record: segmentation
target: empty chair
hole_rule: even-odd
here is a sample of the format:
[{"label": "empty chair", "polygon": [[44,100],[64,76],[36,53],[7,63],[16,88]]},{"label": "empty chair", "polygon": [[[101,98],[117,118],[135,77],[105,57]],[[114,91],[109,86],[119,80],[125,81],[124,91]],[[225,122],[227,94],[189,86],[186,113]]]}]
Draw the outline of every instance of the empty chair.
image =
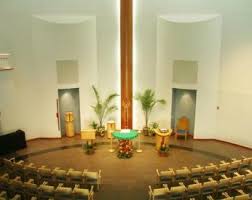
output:
[{"label": "empty chair", "polygon": [[217,169],[217,172],[218,176],[219,176],[227,174],[228,168],[228,167],[230,163],[223,161],[222,160]]},{"label": "empty chair", "polygon": [[48,182],[52,182],[52,173],[51,169],[46,167],[47,166],[40,166],[42,167],[38,168],[38,179],[39,183],[43,183],[44,181]]},{"label": "empty chair", "polygon": [[175,171],[175,181],[178,182],[187,182],[189,178],[190,173],[191,173],[189,169],[187,167],[183,167],[183,169],[179,169]]},{"label": "empty chair", "polygon": [[38,185],[34,183],[34,181],[34,180],[32,179],[28,180],[26,183],[25,181],[23,185],[25,196],[26,199],[30,199],[34,196],[37,196],[38,194]]},{"label": "empty chair", "polygon": [[6,200],[7,198],[7,192],[5,191],[1,191],[0,194],[0,200]]},{"label": "empty chair", "polygon": [[178,120],[175,130],[175,138],[177,139],[178,136],[184,136],[184,137],[186,141],[188,136],[189,130],[189,119],[186,117],[184,116],[179,119]]},{"label": "empty chair", "polygon": [[249,194],[247,194],[242,190],[236,190],[239,194],[234,197],[234,200],[249,200],[250,198]]},{"label": "empty chair", "polygon": [[85,181],[85,185],[86,184],[89,186],[93,185],[94,186],[95,186],[97,190],[99,190],[101,183],[101,170],[100,170],[97,172],[91,172],[87,170],[84,170]]},{"label": "empty chair", "polygon": [[29,164],[24,166],[24,171],[25,179],[26,181],[30,179],[32,179],[36,182],[34,183],[38,183],[37,178],[38,180],[38,172],[37,168],[33,163],[29,163]]},{"label": "empty chair", "polygon": [[191,168],[191,178],[190,176],[191,180],[201,180],[204,172],[204,168],[199,165],[198,165],[195,167]]},{"label": "empty chair", "polygon": [[169,170],[165,171],[158,171],[160,170],[156,169],[157,176],[157,180],[159,184],[169,184],[169,185],[173,182],[175,175],[175,173],[173,169],[169,168]]},{"label": "empty chair", "polygon": [[9,175],[6,173],[1,176],[0,177],[0,190],[8,191],[9,185]]},{"label": "empty chair", "polygon": [[203,182],[201,190],[201,197],[203,198],[209,195],[213,195],[212,196],[215,194],[217,186],[217,182],[214,180],[209,180],[211,181]]},{"label": "empty chair", "polygon": [[230,190],[238,189],[241,188],[244,178],[244,175],[241,175],[236,172],[230,181],[230,188],[229,186]]},{"label": "empty chair", "polygon": [[71,169],[70,168],[67,174],[68,180],[68,184],[74,186],[76,184],[82,185],[84,184],[84,180],[85,176],[84,172],[79,171]]},{"label": "empty chair", "polygon": [[24,180],[24,161],[21,160],[17,162],[13,162],[13,171],[15,176],[17,176],[21,177],[22,180]]},{"label": "empty chair", "polygon": [[9,174],[13,174],[15,158],[7,159],[8,158],[3,158],[3,161],[4,167]]},{"label": "empty chair", "polygon": [[247,174],[246,173],[244,179],[243,184],[243,188],[249,192],[251,192],[250,189],[251,191],[252,183],[252,172],[250,170],[246,170]]},{"label": "empty chair", "polygon": [[187,199],[192,199],[192,198],[196,200],[197,198],[197,200],[200,199],[202,184],[196,181],[198,183],[191,184],[187,186]]},{"label": "empty chair", "polygon": [[219,180],[217,187],[217,191],[216,192],[218,197],[222,195],[222,193],[229,191],[229,189],[231,178],[227,178],[227,177],[223,175],[222,174],[223,178]]},{"label": "empty chair", "polygon": [[208,164],[210,165],[205,166],[203,174],[203,179],[206,180],[211,177],[215,177],[216,176],[217,166],[212,163]]},{"label": "empty chair", "polygon": [[64,187],[63,184],[59,184],[57,188],[55,189],[55,193],[54,197],[56,197],[53,199],[58,200],[71,200],[72,198],[72,188],[68,187]]},{"label": "empty chair", "polygon": [[74,190],[73,188],[72,196],[74,200],[93,200],[93,186],[91,186],[90,190],[86,189],[79,188],[81,187],[79,185],[75,185]]},{"label": "empty chair", "polygon": [[231,197],[227,192],[226,192],[222,193],[222,195],[221,200],[233,200],[234,198],[235,197]]},{"label": "empty chair", "polygon": [[53,177],[53,181],[55,184],[62,183],[66,183],[67,181],[67,171],[59,168],[60,167],[56,167],[52,172]]},{"label": "empty chair", "polygon": [[18,194],[24,198],[24,193],[23,182],[21,181],[21,177],[17,177],[14,179],[10,180],[9,191],[10,195],[13,196],[17,194]]},{"label": "empty chair", "polygon": [[149,200],[165,199],[166,199],[167,193],[168,195],[169,190],[166,184],[164,184],[164,187],[155,189],[151,189],[153,188],[149,185]]},{"label": "empty chair", "polygon": [[233,159],[231,163],[230,161],[230,165],[229,163],[227,174],[232,176],[235,172],[238,172],[241,162],[241,160],[239,160]]},{"label": "empty chair", "polygon": [[22,200],[21,195],[18,194],[13,197],[8,199],[11,200],[21,200],[21,198]]},{"label": "empty chair", "polygon": [[248,157],[242,156],[242,162],[240,164],[240,170],[239,168],[240,172],[243,172],[245,170],[251,169],[252,157]]},{"label": "empty chair", "polygon": [[181,200],[185,198],[186,194],[186,188],[183,183],[180,183],[180,186],[171,187],[169,193],[168,192],[169,196],[168,195],[169,199],[170,200]]},{"label": "empty chair", "polygon": [[55,191],[54,186],[47,185],[49,184],[46,182],[42,182],[44,183],[40,185],[38,189],[38,196],[40,200],[47,200],[51,198],[54,198],[54,193]]}]

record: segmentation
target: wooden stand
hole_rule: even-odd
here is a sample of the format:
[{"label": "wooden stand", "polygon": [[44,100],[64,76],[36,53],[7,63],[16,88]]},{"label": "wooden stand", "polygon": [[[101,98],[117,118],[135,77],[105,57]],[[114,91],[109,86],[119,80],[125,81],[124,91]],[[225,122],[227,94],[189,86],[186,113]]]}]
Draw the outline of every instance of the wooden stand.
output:
[{"label": "wooden stand", "polygon": [[66,136],[69,137],[73,137],[74,135],[74,127],[73,120],[74,122],[73,113],[71,112],[66,112],[65,115],[65,126]]},{"label": "wooden stand", "polygon": [[172,132],[172,129],[167,129],[167,131],[163,132],[162,132],[158,129],[155,130],[156,136],[156,150],[160,150],[161,144],[163,139],[164,145],[168,145],[169,143],[169,138]]},{"label": "wooden stand", "polygon": [[107,138],[110,139],[112,138],[112,131],[113,133],[116,129],[116,123],[113,121],[108,121],[107,124]]}]

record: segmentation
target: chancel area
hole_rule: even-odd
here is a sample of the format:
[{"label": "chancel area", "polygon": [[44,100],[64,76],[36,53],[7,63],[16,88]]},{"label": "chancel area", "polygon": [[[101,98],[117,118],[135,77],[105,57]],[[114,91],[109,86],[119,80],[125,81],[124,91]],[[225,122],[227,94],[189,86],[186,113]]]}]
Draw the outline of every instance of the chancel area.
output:
[{"label": "chancel area", "polygon": [[53,0],[0,0],[0,176],[0,200],[194,200],[252,200],[252,129],[251,125],[252,107],[252,58],[252,4],[251,0],[203,0]]}]

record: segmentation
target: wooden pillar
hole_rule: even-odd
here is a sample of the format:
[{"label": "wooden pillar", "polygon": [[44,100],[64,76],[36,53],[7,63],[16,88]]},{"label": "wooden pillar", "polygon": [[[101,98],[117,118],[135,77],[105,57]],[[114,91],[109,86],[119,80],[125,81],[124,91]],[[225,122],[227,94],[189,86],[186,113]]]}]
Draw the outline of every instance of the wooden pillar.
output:
[{"label": "wooden pillar", "polygon": [[132,38],[133,22],[132,24],[133,16],[133,12],[132,0],[121,0],[121,8],[120,24],[121,46],[121,128],[131,129],[132,127],[132,87],[133,83],[132,76]]}]

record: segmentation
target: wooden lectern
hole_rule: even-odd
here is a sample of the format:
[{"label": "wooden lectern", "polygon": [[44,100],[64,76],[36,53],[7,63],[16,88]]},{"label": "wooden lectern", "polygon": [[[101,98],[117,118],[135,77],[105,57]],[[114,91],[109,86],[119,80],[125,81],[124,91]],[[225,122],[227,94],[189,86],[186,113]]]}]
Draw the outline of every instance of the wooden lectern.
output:
[{"label": "wooden lectern", "polygon": [[172,129],[155,129],[156,137],[155,135],[156,139],[156,150],[160,150],[160,149],[162,142],[162,140],[164,145],[169,145],[169,138],[172,132]]}]

